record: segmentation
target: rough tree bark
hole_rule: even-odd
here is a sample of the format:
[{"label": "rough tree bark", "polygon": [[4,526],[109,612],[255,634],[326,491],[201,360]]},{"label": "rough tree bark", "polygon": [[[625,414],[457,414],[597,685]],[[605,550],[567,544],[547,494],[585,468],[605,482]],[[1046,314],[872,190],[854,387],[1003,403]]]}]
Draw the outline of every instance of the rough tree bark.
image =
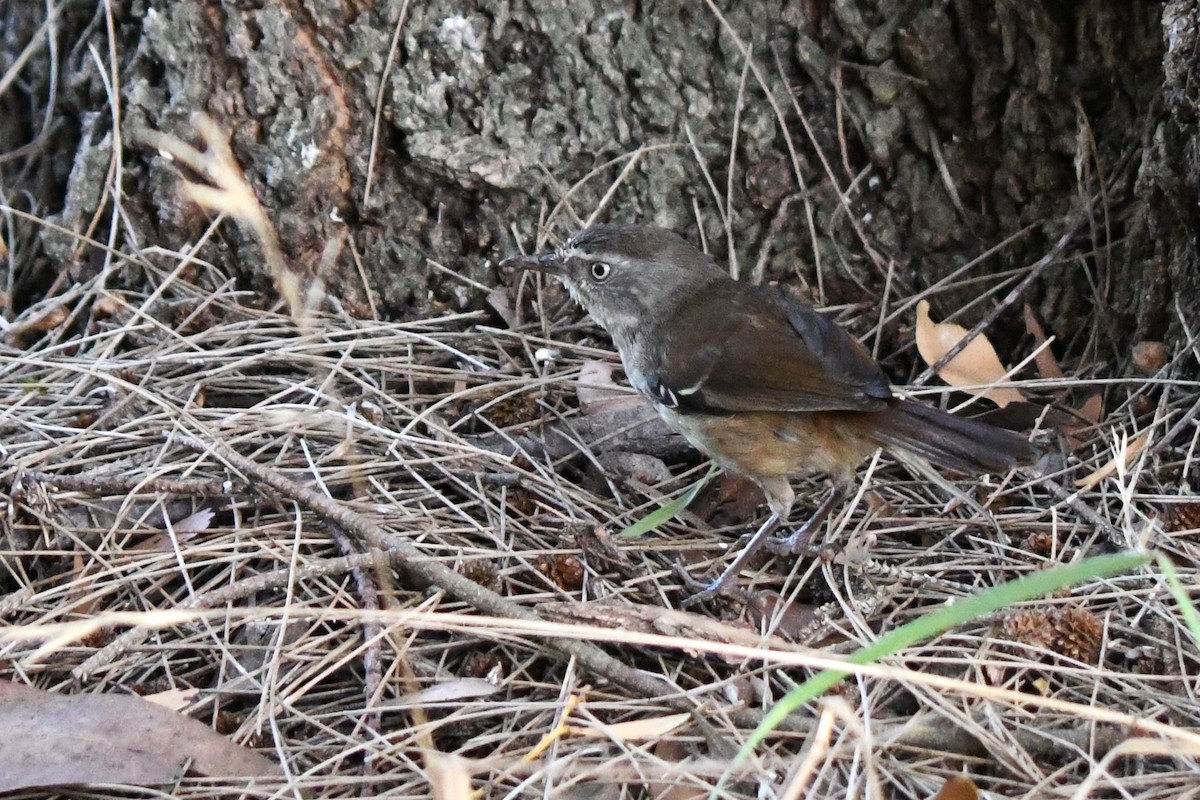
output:
[{"label": "rough tree bark", "polygon": [[[361,314],[413,316],[482,304],[482,292],[428,265],[430,259],[481,284],[493,284],[497,258],[530,241],[540,220],[561,236],[603,203],[602,218],[658,222],[696,236],[697,217],[708,244],[721,258],[736,254],[743,277],[801,280],[825,302],[873,309],[857,327],[866,332],[878,306],[926,287],[1015,234],[969,274],[993,275],[1031,264],[1078,219],[1082,230],[1027,298],[1059,338],[1059,353],[1076,366],[1122,372],[1135,341],[1166,338],[1179,350],[1186,339],[1181,318],[1196,309],[1197,170],[1194,83],[1196,3],[1140,4],[1116,0],[1016,3],[871,0],[708,3],[704,0],[497,0],[370,3],[146,0],[114,3],[111,37],[103,3],[60,5],[50,48],[40,47],[3,94],[4,200],[76,232],[107,230],[114,203],[102,192],[114,134],[109,85],[115,75],[120,118],[122,210],[112,242],[121,247],[179,247],[198,238],[211,220],[178,195],[176,168],[136,142],[141,127],[189,135],[188,117],[203,110],[230,131],[235,152],[278,227],[288,260],[302,272],[322,272],[333,294]],[[9,314],[40,298],[64,267],[76,279],[98,270],[99,255],[30,220],[10,218],[13,241],[35,240],[10,275]],[[231,225],[200,255],[250,287],[270,290],[256,245]],[[46,19],[43,4],[13,3],[4,10],[4,63],[12,64]],[[976,298],[988,281],[936,294],[935,309],[943,315]],[[1022,327],[1015,311],[992,334],[1009,352]],[[888,341],[907,341],[908,314],[886,325]],[[911,367],[906,355],[888,365],[899,380]],[[381,119],[373,153],[373,118],[382,85]],[[987,302],[965,310],[968,325],[986,313]]]}]

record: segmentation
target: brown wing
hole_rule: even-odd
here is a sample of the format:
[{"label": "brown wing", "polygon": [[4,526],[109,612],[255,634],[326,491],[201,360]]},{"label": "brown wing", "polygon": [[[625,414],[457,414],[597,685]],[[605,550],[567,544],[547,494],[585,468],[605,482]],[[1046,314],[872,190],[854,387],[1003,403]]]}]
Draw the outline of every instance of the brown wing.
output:
[{"label": "brown wing", "polygon": [[714,308],[708,291],[704,302],[686,301],[671,320],[659,329],[659,348],[652,355],[652,385],[664,400],[685,410],[721,412],[754,411],[878,410],[885,407],[892,396],[887,380],[867,351],[841,328],[806,305],[776,289],[743,285],[728,294],[728,301]]}]

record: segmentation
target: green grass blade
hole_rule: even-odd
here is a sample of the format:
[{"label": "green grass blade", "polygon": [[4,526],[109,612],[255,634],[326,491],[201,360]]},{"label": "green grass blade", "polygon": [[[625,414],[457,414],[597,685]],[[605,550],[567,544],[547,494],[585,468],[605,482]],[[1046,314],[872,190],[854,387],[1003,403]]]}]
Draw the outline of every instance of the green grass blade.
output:
[{"label": "green grass blade", "polygon": [[[852,664],[867,664],[979,617],[1029,599],[1045,595],[1076,583],[1116,574],[1130,572],[1151,560],[1148,554],[1124,553],[1090,558],[1074,563],[1053,567],[986,590],[933,611],[886,634],[875,642],[851,655],[847,660]],[[821,695],[849,673],[841,670],[824,670],[790,692],[771,710],[740,751],[734,763],[740,763],[781,721],[798,708]]]},{"label": "green grass blade", "polygon": [[1173,564],[1164,554],[1158,554],[1157,559],[1158,565],[1165,578],[1177,604],[1179,612],[1191,634],[1194,644],[1200,647],[1200,616],[1187,590],[1179,579]]},{"label": "green grass blade", "polygon": [[618,533],[617,537],[623,539],[630,539],[637,538],[669,521],[688,506],[719,470],[715,464],[710,467],[707,474],[693,485],[685,492]]}]

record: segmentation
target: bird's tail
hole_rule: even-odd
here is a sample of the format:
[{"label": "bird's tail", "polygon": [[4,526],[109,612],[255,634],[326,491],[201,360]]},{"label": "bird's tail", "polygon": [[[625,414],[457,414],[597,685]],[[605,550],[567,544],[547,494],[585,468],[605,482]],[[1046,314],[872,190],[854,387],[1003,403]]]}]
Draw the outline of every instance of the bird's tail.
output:
[{"label": "bird's tail", "polygon": [[936,466],[967,473],[1002,472],[1017,466],[1033,464],[1040,452],[1026,439],[1017,434],[980,421],[953,415],[936,408],[901,399],[881,413],[873,435],[880,445],[921,456]]}]

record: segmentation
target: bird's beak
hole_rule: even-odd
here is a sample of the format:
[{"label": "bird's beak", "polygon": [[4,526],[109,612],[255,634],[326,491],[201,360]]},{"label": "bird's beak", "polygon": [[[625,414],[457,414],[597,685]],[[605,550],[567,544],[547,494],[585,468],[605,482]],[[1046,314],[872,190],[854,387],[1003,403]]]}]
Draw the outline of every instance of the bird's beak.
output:
[{"label": "bird's beak", "polygon": [[550,252],[541,254],[513,256],[503,260],[500,264],[501,270],[522,270],[538,272],[554,276],[560,276],[564,273],[562,261],[556,253]]}]

